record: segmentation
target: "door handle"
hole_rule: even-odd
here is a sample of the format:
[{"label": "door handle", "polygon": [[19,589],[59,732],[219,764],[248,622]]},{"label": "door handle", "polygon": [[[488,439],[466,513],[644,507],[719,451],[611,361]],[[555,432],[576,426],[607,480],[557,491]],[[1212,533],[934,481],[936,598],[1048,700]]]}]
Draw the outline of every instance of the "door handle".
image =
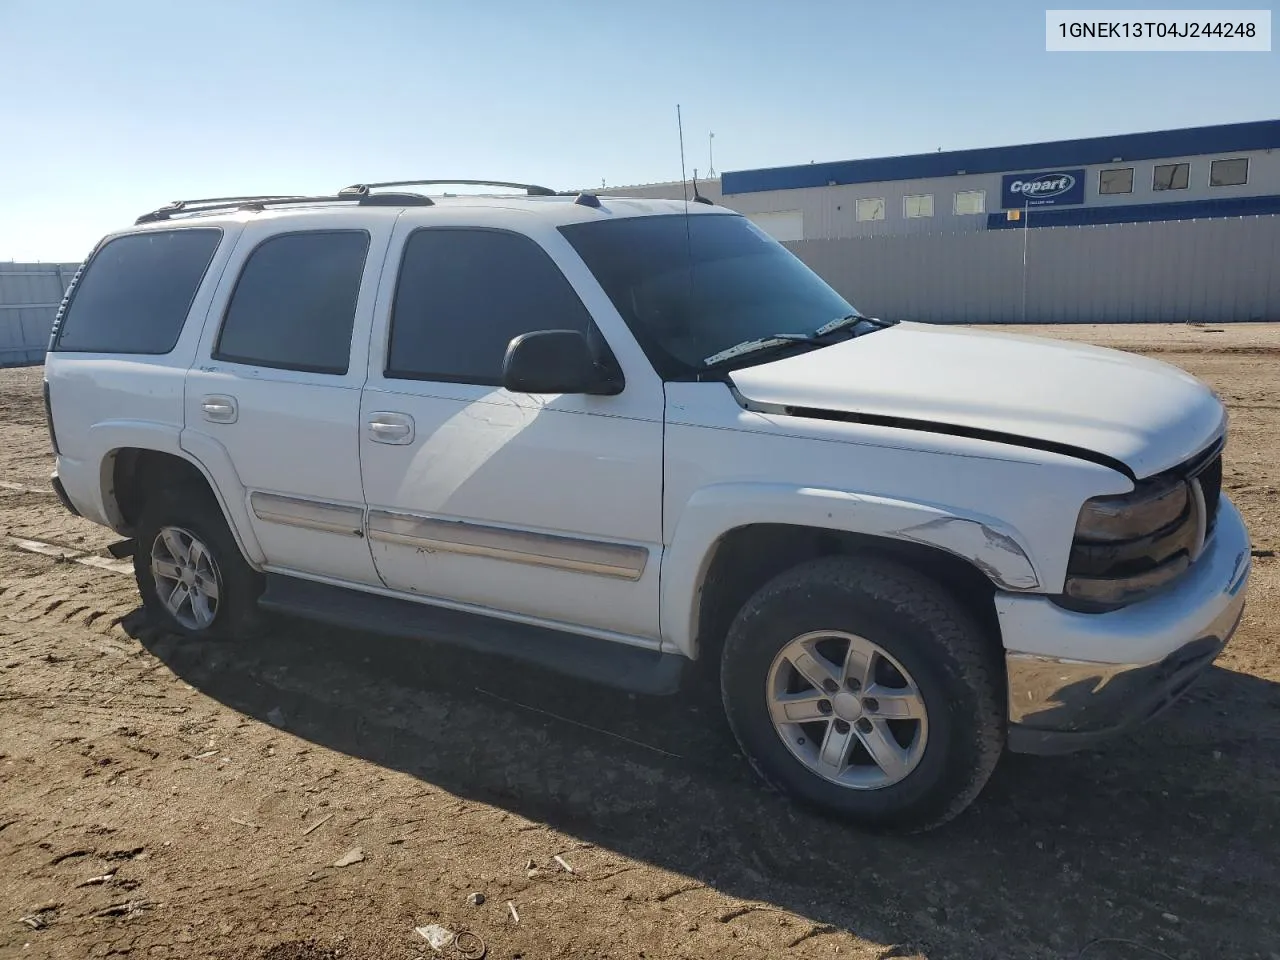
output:
[{"label": "door handle", "polygon": [[234,423],[238,418],[238,408],[236,398],[225,395],[209,395],[201,398],[201,408],[205,419],[213,422],[224,423]]},{"label": "door handle", "polygon": [[367,423],[370,439],[375,442],[400,445],[408,444],[413,441],[415,432],[413,418],[407,415],[391,412],[374,412]]}]

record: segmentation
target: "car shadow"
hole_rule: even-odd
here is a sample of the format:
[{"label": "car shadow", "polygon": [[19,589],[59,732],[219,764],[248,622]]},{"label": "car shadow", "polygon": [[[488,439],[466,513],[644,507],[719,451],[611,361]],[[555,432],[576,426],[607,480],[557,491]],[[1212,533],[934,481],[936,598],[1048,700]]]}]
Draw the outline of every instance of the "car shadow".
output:
[{"label": "car shadow", "polygon": [[[150,630],[141,611],[126,618],[123,626],[185,682],[227,706],[317,744],[407,774],[462,797],[493,805],[743,900],[766,903],[889,946],[881,956],[1072,957],[1094,938],[1122,938],[1156,946],[1175,956],[1264,956],[1280,942],[1280,684],[1215,667],[1174,707],[1140,731],[1091,752],[1056,758],[1006,756],[978,801],[956,821],[927,835],[905,837],[867,833],[802,808],[761,788],[740,757],[715,699],[702,696],[652,698],[628,696],[501,660],[449,648],[275,619],[266,638],[249,643],[195,644]],[[1124,945],[1101,943],[1088,951],[1089,960],[1133,956]]]}]

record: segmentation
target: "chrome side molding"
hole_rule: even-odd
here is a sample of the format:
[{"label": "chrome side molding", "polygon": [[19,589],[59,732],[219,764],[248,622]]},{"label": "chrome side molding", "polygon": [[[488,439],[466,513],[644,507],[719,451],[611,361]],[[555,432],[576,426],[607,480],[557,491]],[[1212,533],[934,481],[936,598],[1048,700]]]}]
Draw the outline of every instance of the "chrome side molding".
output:
[{"label": "chrome side molding", "polygon": [[260,520],[353,537],[363,537],[363,508],[257,492],[250,495],[250,505],[256,517]]},{"label": "chrome side molding", "polygon": [[431,518],[371,509],[368,520],[369,539],[428,550],[484,557],[635,581],[641,578],[650,552],[645,547],[627,544],[608,543],[571,537],[498,527],[466,521]]}]

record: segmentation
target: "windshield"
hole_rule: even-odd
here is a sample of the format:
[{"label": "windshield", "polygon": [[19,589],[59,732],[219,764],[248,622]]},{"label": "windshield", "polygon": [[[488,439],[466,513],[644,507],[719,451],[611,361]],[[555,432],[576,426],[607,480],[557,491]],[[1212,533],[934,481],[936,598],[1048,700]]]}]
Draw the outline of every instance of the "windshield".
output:
[{"label": "windshield", "polygon": [[[664,379],[685,379],[709,368],[707,360],[745,341],[766,339],[785,333],[808,335],[831,321],[858,312],[794,255],[743,216],[728,214],[698,214],[687,216],[665,215],[579,223],[560,228],[604,289]],[[727,366],[745,366],[778,357],[778,350],[744,353]],[[779,349],[811,349],[813,344],[798,340],[781,345]]]}]

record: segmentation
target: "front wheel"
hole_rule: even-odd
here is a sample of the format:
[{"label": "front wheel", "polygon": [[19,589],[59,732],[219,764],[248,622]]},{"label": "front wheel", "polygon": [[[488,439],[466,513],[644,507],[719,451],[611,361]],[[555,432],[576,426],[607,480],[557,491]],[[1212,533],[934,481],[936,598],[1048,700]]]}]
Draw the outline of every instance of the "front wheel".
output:
[{"label": "front wheel", "polygon": [[915,831],[937,826],[960,813],[980,792],[1003,750],[1004,724],[998,668],[989,640],[969,615],[936,583],[897,564],[870,558],[832,557],[806,563],[775,578],[754,595],[737,617],[725,642],[721,670],[722,696],[731,727],[754,768],[767,782],[795,797],[866,826]]}]

